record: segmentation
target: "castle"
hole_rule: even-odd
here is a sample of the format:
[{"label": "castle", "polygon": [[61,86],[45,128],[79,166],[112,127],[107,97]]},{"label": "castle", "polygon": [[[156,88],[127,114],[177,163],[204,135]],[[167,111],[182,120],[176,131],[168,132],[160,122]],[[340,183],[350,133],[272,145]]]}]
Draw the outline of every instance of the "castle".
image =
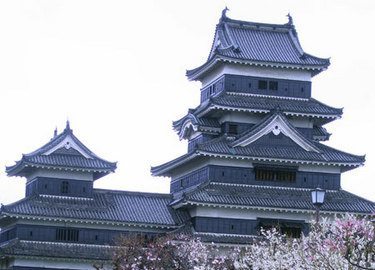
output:
[{"label": "castle", "polygon": [[316,57],[303,51],[291,16],[286,24],[258,23],[229,19],[224,10],[217,26],[207,61],[197,68],[187,71],[188,79],[202,82],[200,103],[195,109],[189,109],[184,117],[174,122],[173,126],[180,139],[188,140],[187,153],[162,165],[152,167],[151,172],[154,176],[171,177],[170,194],[163,194],[96,189],[92,186],[96,180],[116,170],[116,164],[96,155],[75,136],[68,121],[63,133],[55,133],[52,139],[34,152],[25,155],[13,165],[6,168],[7,175],[26,177],[26,196],[22,200],[0,207],[0,269],[91,269],[95,263],[109,266],[115,239],[122,234],[136,233],[148,237],[171,232],[188,231],[206,241],[221,244],[246,244],[258,233],[261,227],[277,227],[284,233],[292,237],[298,237],[308,230],[308,223],[314,218],[315,210],[311,200],[311,190],[318,188],[325,190],[325,200],[320,210],[322,215],[331,216],[347,212],[362,215],[375,212],[375,204],[341,189],[340,174],[364,164],[364,157],[346,153],[323,144],[331,136],[323,126],[341,117],[343,110],[328,106],[312,97],[312,78],[328,68],[330,60]]}]

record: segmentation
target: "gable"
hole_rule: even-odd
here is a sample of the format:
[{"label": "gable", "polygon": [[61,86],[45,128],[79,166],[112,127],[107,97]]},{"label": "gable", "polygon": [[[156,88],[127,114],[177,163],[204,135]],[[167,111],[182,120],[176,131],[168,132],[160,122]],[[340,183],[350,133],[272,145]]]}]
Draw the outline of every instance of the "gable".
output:
[{"label": "gable", "polygon": [[59,153],[63,152],[66,154],[72,153],[73,155],[77,155],[77,152],[81,155],[88,159],[92,159],[91,155],[77,143],[76,142],[70,134],[69,134],[59,143],[53,147],[42,153],[42,155],[49,155],[55,153]]},{"label": "gable", "polygon": [[284,147],[299,147],[291,138],[287,136],[282,133],[280,133],[276,135],[271,132],[261,137],[250,145],[255,146],[266,146],[279,147],[277,146]]},{"label": "gable", "polygon": [[246,134],[241,138],[234,142],[233,145],[235,147],[241,146],[242,147],[248,146],[263,137],[269,134],[273,134],[277,140],[280,134],[284,135],[306,151],[310,151],[320,153],[319,149],[311,142],[300,133],[290,124],[286,118],[279,113],[276,113],[262,123],[256,127],[250,132]]}]

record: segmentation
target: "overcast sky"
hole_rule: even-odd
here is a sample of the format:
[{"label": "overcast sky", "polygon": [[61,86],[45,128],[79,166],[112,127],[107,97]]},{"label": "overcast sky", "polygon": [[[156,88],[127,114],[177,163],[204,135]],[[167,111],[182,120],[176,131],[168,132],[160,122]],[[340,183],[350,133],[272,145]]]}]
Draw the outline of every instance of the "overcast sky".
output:
[{"label": "overcast sky", "polygon": [[185,153],[187,147],[186,142],[180,142],[170,123],[186,114],[188,108],[198,106],[200,83],[186,80],[185,70],[194,68],[202,64],[208,56],[215,28],[223,8],[227,5],[230,10],[227,14],[229,18],[272,23],[286,23],[288,11],[292,14],[303,49],[307,52],[320,57],[331,57],[331,65],[328,70],[313,78],[312,96],[323,102],[335,107],[344,107],[343,118],[325,126],[332,134],[329,145],[354,154],[366,154],[366,166],[342,174],[342,188],[374,201],[375,197],[375,145],[374,141],[375,123],[373,119],[375,108],[375,43],[374,35],[375,2],[371,0],[343,1],[326,0],[302,1],[207,1],[201,0],[171,1],[78,1],[14,1],[0,1],[0,118],[2,123],[0,146],[0,203],[7,204],[23,197],[25,180],[18,177],[8,178],[4,172],[5,168],[21,158],[22,153],[29,153],[50,140],[56,126],[61,132],[68,118],[75,135],[95,153],[105,159],[118,162],[118,171],[94,183],[98,188],[163,192],[168,192],[169,180],[165,178],[154,178],[149,175],[150,166],[158,165]]}]

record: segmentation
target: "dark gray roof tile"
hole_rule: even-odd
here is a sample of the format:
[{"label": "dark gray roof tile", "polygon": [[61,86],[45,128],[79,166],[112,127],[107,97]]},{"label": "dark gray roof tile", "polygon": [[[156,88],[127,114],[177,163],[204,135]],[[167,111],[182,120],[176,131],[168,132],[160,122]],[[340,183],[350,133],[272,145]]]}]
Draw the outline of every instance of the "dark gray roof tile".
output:
[{"label": "dark gray roof tile", "polygon": [[328,67],[330,63],[329,59],[325,59],[316,57],[304,52],[300,44],[294,25],[290,23],[281,25],[279,24],[268,24],[240,21],[222,17],[216,28],[214,39],[207,62],[199,67],[187,71],[187,76],[191,79],[196,79],[207,70],[212,68],[217,60],[230,62],[233,61],[248,64],[252,64],[268,66],[290,66],[298,68],[311,70],[313,75],[317,74]]},{"label": "dark gray roof tile", "polygon": [[272,159],[293,160],[297,162],[304,161],[327,163],[351,163],[355,166],[358,166],[364,162],[364,156],[360,156],[354,155],[340,151],[317,142],[310,142],[318,148],[321,152],[306,151],[296,144],[290,145],[286,145],[272,146],[261,144],[232,147],[231,144],[233,142],[224,137],[222,137],[205,142],[197,146],[197,151],[214,155],[223,155],[247,157],[255,159],[265,159],[263,158]]},{"label": "dark gray roof tile", "polygon": [[[315,209],[311,201],[311,194],[309,189],[276,187],[248,185],[241,185],[218,183],[211,183],[185,195],[183,199],[184,204],[195,204],[200,203],[226,206],[233,205],[240,207],[259,207],[301,210],[313,210]],[[375,212],[375,203],[364,199],[348,192],[343,190],[327,190],[324,203],[321,208],[321,211],[346,212],[351,212],[369,214]]]},{"label": "dark gray roof tile", "polygon": [[86,199],[70,197],[62,197],[42,195],[29,197],[12,204],[5,206],[0,210],[2,214],[17,216],[24,216],[67,219],[82,220],[88,220],[110,222],[130,223],[135,224],[163,226],[177,226],[183,222],[189,216],[183,211],[174,211],[168,205],[171,199],[171,195],[167,194],[147,193],[120,191],[100,190],[94,190],[94,194],[93,199]]},{"label": "dark gray roof tile", "polygon": [[211,99],[208,105],[197,108],[195,114],[199,114],[200,111],[204,111],[208,107],[221,106],[235,109],[243,109],[251,111],[259,110],[266,112],[277,109],[288,114],[295,114],[299,115],[304,114],[329,117],[336,118],[342,115],[342,109],[334,108],[320,102],[313,98],[305,99],[285,99],[276,97],[255,95],[247,95],[232,93],[224,93]]},{"label": "dark gray roof tile", "polygon": [[[95,179],[99,178],[108,173],[115,171],[116,167],[116,163],[107,161],[97,156],[91,151],[74,135],[72,130],[70,128],[68,121],[64,131],[54,137],[46,144],[34,151],[28,154],[24,154],[21,159],[22,160],[17,161],[15,165],[6,167],[6,171],[9,176],[25,176],[29,171],[28,167],[42,167],[63,168],[99,172],[93,176]],[[62,147],[55,150],[67,137],[84,153],[84,155],[72,147]]]},{"label": "dark gray roof tile", "polygon": [[60,258],[77,259],[84,260],[82,259],[92,260],[96,261],[109,260],[113,257],[114,247],[106,246],[82,244],[68,243],[59,243],[32,241],[18,240],[14,240],[0,247],[0,255],[23,256],[27,256],[49,258]]}]

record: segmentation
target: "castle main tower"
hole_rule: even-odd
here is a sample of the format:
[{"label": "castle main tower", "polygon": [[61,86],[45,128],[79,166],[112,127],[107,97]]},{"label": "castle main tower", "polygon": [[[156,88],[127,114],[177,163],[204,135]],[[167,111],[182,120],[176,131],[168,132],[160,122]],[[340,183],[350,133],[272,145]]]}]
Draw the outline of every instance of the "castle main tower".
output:
[{"label": "castle main tower", "polygon": [[224,10],[216,29],[211,49],[207,61],[202,65],[186,72],[188,79],[202,82],[200,104],[194,109],[190,109],[186,115],[172,124],[180,139],[188,139],[188,149],[186,154],[150,170],[154,176],[171,176],[170,190],[174,198],[172,204],[175,209],[186,209],[191,214],[193,231],[204,238],[214,241],[237,241],[258,233],[260,227],[277,226],[285,233],[295,237],[308,229],[307,223],[314,213],[310,191],[318,187],[326,190],[326,201],[321,210],[326,215],[343,212],[369,213],[375,209],[373,204],[341,189],[340,180],[341,173],[361,166],[365,161],[364,156],[359,156],[336,150],[321,143],[331,137],[324,125],[341,117],[342,109],[330,107],[312,97],[312,78],[328,68],[331,61],[303,52],[291,15],[286,24],[274,24],[258,23],[229,19]]}]

